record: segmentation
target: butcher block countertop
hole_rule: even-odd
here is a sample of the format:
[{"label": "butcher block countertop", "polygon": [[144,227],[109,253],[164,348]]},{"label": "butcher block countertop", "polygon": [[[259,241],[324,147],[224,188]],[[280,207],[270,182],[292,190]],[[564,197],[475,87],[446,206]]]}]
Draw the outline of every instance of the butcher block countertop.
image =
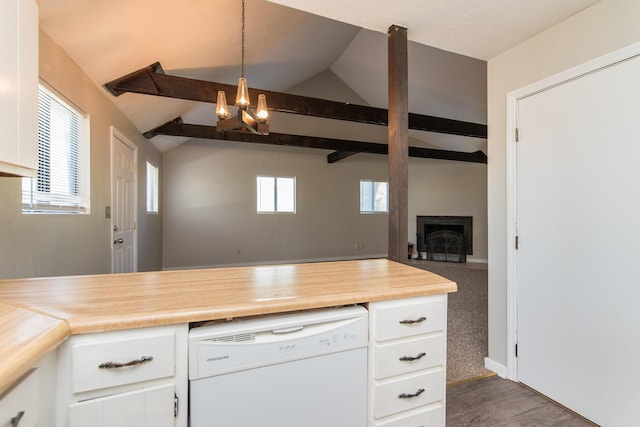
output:
[{"label": "butcher block countertop", "polygon": [[[0,349],[0,392],[32,366],[38,352],[42,355],[60,343],[69,335],[113,330],[137,328],[283,312],[332,306],[455,292],[457,288],[455,283],[436,274],[384,259],[365,260],[170,271],[8,280],[0,280],[0,318],[5,326],[0,333],[0,342],[5,343]],[[7,360],[13,360],[11,367],[6,366]]]}]

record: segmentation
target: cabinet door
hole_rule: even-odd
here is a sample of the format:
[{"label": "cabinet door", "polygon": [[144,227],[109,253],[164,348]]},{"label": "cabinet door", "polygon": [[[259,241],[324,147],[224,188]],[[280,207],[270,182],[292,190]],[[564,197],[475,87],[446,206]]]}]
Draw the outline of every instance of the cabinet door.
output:
[{"label": "cabinet door", "polygon": [[8,391],[4,394],[0,396],[0,427],[11,426],[14,420],[19,420],[19,427],[33,427],[37,425],[39,416],[39,403],[38,382],[39,372],[34,370],[22,379]]},{"label": "cabinet door", "polygon": [[120,427],[124,426],[131,427],[174,427],[174,384],[167,385],[139,390],[134,392],[122,393],[102,398],[82,402],[71,405],[69,409],[69,427]]},{"label": "cabinet door", "polygon": [[2,132],[0,136],[0,177],[4,174],[19,176],[34,176],[37,168],[37,99],[38,77],[38,7],[35,0],[9,0],[0,2],[0,74],[0,128]]}]

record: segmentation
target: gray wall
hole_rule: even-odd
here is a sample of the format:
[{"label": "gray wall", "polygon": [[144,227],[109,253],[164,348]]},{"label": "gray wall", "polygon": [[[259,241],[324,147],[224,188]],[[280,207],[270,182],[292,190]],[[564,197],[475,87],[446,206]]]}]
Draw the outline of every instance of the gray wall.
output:
[{"label": "gray wall", "polygon": [[21,179],[0,177],[0,278],[8,278],[108,273],[111,269],[111,241],[110,220],[105,218],[105,207],[110,204],[110,126],[114,126],[138,146],[139,171],[138,184],[138,270],[155,270],[161,268],[162,219],[160,215],[147,215],[145,205],[146,192],[145,163],[148,158],[162,167],[161,155],[114,105],[105,91],[97,87],[67,55],[42,31],[40,37],[40,77],[52,87],[90,116],[91,128],[90,137],[91,213],[87,215],[22,215],[21,210]]},{"label": "gray wall", "polygon": [[[387,255],[387,214],[359,214],[359,179],[387,180],[387,156],[360,154],[334,164],[326,164],[326,151],[255,146],[238,147],[238,143],[219,141],[200,141],[186,144],[165,154],[163,179],[164,239],[163,251],[164,267],[168,269],[271,262],[344,259]],[[474,215],[474,258],[486,259],[486,165],[469,164],[423,159],[411,159],[410,167],[409,219],[415,237],[415,215]],[[256,214],[256,175],[296,176],[298,211],[294,214]]]}]

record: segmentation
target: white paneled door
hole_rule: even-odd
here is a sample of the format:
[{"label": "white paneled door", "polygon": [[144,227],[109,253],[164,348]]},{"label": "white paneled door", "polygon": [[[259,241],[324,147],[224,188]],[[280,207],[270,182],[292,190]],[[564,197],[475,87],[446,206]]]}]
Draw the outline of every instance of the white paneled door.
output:
[{"label": "white paneled door", "polygon": [[137,270],[136,255],[136,200],[137,150],[135,146],[116,130],[112,128],[111,190],[112,194],[111,214],[112,240],[112,273],[120,273],[133,272]]},{"label": "white paneled door", "polygon": [[554,86],[518,100],[518,121],[516,205],[518,244],[516,255],[517,335],[518,350],[517,379],[602,426],[637,426],[640,414],[637,366],[640,355],[640,282],[636,263],[640,257],[640,131],[640,58],[632,57]]}]

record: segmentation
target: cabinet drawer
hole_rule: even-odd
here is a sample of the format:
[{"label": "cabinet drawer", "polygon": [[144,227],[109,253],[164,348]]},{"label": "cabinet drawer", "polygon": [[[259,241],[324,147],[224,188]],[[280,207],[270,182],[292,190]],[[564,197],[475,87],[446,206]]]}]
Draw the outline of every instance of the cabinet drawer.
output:
[{"label": "cabinet drawer", "polygon": [[431,427],[444,426],[444,410],[442,404],[437,404],[433,405],[430,405],[425,409],[418,412],[413,412],[409,414],[404,414],[386,419],[375,424],[376,427]]},{"label": "cabinet drawer", "polygon": [[134,336],[112,339],[101,339],[95,342],[83,343],[77,343],[72,346],[72,392],[76,393],[161,378],[173,376],[175,371],[175,333],[164,333],[155,335]]},{"label": "cabinet drawer", "polygon": [[19,427],[32,427],[37,425],[39,414],[39,394],[38,371],[34,369],[0,397],[0,426],[11,426],[14,418],[19,417]]},{"label": "cabinet drawer", "polygon": [[387,344],[377,344],[375,347],[375,373],[376,379],[383,379],[388,377],[425,369],[444,364],[444,340],[445,338],[443,334],[438,334],[415,338]]},{"label": "cabinet drawer", "polygon": [[[374,391],[374,414],[377,419],[396,413],[417,408],[421,406],[440,401],[443,399],[444,385],[444,371],[441,369],[436,369],[400,379],[381,383],[376,385]],[[419,394],[414,397],[401,397],[407,395],[414,395]]]},{"label": "cabinet drawer", "polygon": [[387,305],[384,304],[374,305],[374,314],[376,321],[376,341],[382,341],[438,331],[443,331],[445,328],[446,298],[438,296],[417,301],[396,301]]}]

